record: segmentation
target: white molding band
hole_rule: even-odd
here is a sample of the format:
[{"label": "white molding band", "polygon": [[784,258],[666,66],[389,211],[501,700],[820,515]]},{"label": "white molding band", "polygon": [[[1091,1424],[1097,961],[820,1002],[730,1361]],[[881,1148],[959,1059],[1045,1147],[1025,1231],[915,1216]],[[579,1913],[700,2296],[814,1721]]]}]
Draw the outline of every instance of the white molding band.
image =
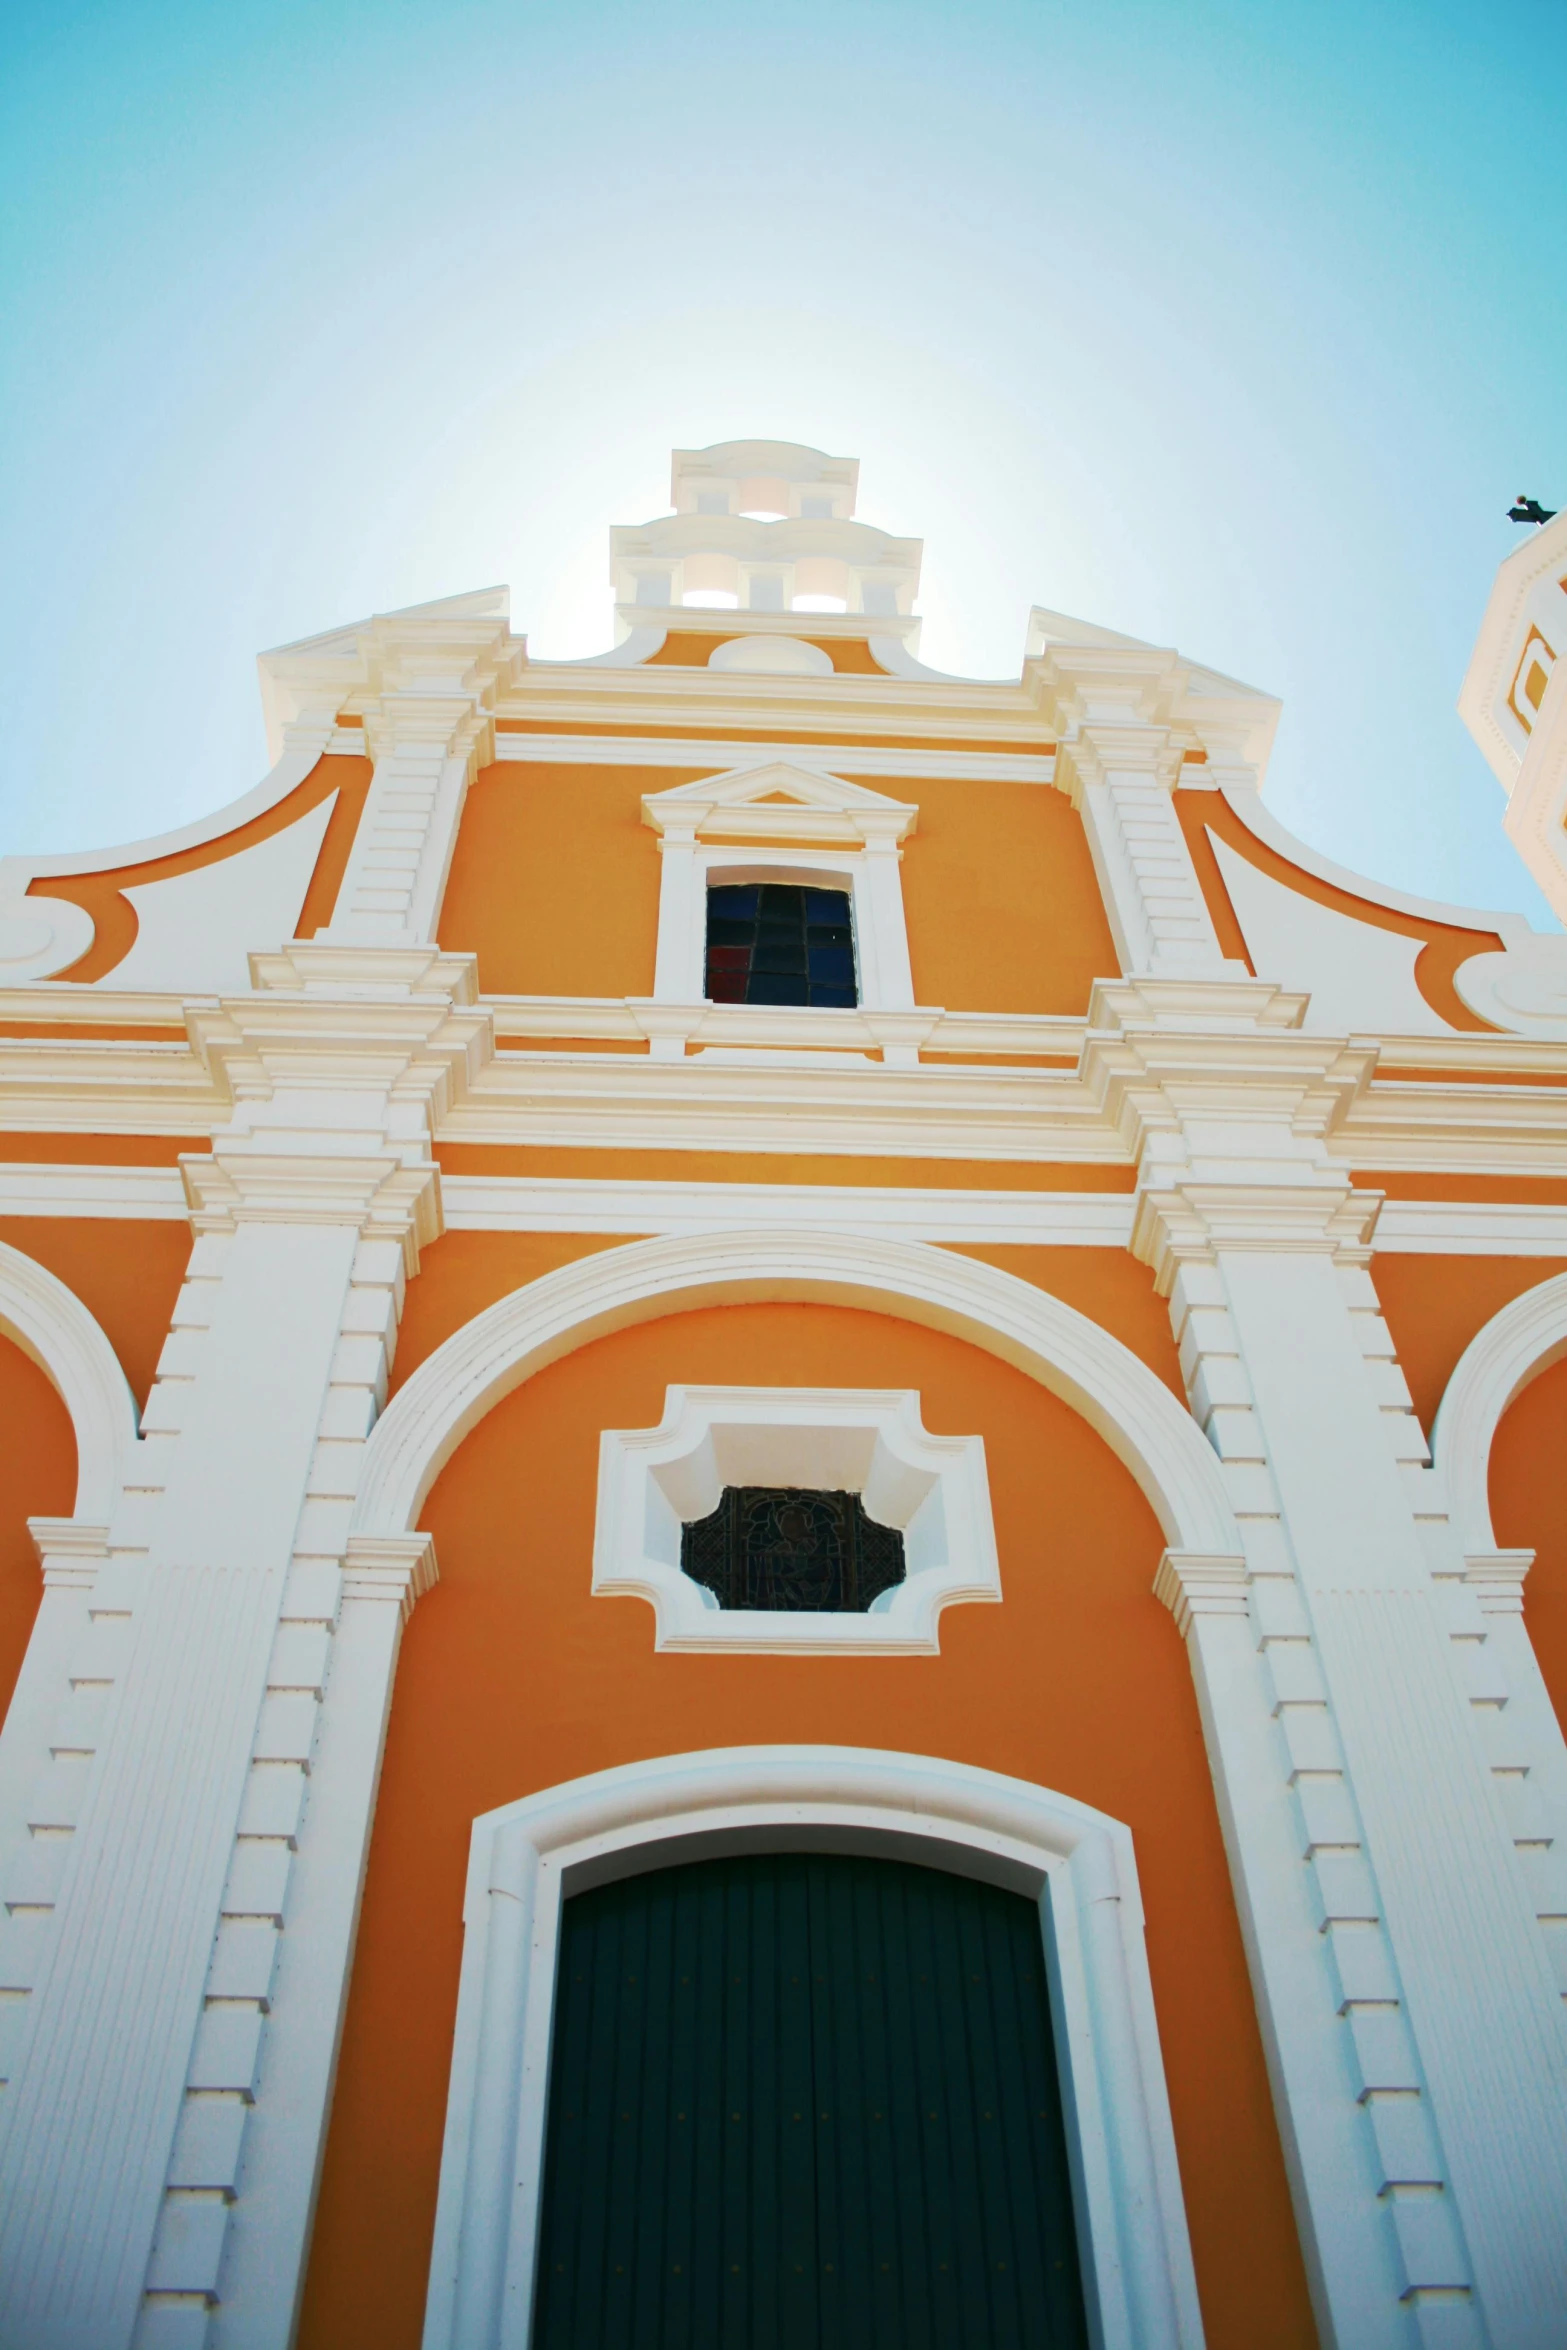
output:
[{"label": "white molding band", "polygon": [[[602,1432],[592,1586],[595,1595],[644,1597],[656,1611],[655,1647],[661,1649],[802,1654],[938,1654],[938,1616],[945,1606],[962,1601],[1001,1601],[1001,1583],[981,1437],[932,1436],[923,1426],[918,1392],[801,1388],[669,1386],[661,1424],[654,1428]],[[683,1527],[711,1514],[729,1485],[855,1491],[870,1518],[905,1535],[906,1577],[863,1612],[727,1610],[682,1568]]]},{"label": "white molding band", "polygon": [[0,1242],[0,1329],[41,1367],[62,1398],[71,1419],[78,1453],[74,1517],[93,1523],[106,1522],[138,1440],[136,1407],[121,1364],[102,1328],[70,1288],[22,1252]]},{"label": "white molding band", "polygon": [[648,1240],[601,1252],[535,1281],[476,1316],[423,1363],[384,1413],[366,1447],[354,1530],[390,1534],[410,1531],[430,1485],[465,1435],[501,1398],[536,1372],[597,1336],[691,1306],[800,1297],[862,1307],[950,1332],[1021,1369],[1082,1414],[1136,1477],[1173,1549],[1239,1557],[1241,1543],[1217,1458],[1181,1403],[1130,1349],[1072,1307],[1010,1274],[957,1254],[910,1242],[785,1229]]},{"label": "white molding band", "polygon": [[776,760],[809,770],[849,777],[860,775],[915,780],[1006,781],[1046,787],[1055,781],[1055,755],[975,751],[963,742],[951,749],[882,747],[871,743],[774,742],[660,735],[641,739],[620,735],[496,732],[496,763],[634,767],[711,768],[715,773]]},{"label": "white molding band", "polygon": [[[445,1174],[441,1182],[447,1230],[574,1232],[638,1237],[795,1223],[838,1232],[854,1231],[947,1245],[1092,1246],[1123,1248],[1130,1244],[1135,1204],[1132,1195],[1115,1192],[885,1185],[771,1184]],[[1567,1207],[1499,1202],[1387,1200],[1380,1213],[1371,1243],[1374,1253],[1567,1258]],[[190,1205],[178,1171],[129,1165],[26,1162],[0,1166],[0,1215],[185,1221]]]},{"label": "white molding band", "polygon": [[445,1175],[441,1189],[448,1230],[576,1231],[634,1236],[689,1235],[721,1228],[776,1228],[783,1224],[928,1242],[1126,1247],[1131,1239],[1134,1203],[1130,1194],[1093,1192],[954,1190],[888,1185],[736,1184]]},{"label": "white molding band", "polygon": [[484,1815],[475,1823],[464,1909],[466,1932],[423,2350],[527,2350],[531,2321],[557,1947],[563,1899],[618,1876],[744,1849],[861,1849],[981,1877],[1038,1897],[1049,1978],[1085,2288],[1097,2350],[1197,2350],[1202,2334],[1149,1976],[1131,1834],[1108,1816],[1029,1783],[948,1761],[869,1749],[783,1746],[714,1750],[638,1763],[570,1782]]},{"label": "white molding band", "polygon": [[1497,1428],[1509,1405],[1529,1382],[1567,1354],[1567,1277],[1565,1273],[1530,1289],[1498,1312],[1471,1341],[1450,1377],[1433,1427],[1432,1448],[1436,1466],[1446,1480],[1453,1520],[1466,1555],[1496,1551],[1488,1494],[1490,1452]]}]

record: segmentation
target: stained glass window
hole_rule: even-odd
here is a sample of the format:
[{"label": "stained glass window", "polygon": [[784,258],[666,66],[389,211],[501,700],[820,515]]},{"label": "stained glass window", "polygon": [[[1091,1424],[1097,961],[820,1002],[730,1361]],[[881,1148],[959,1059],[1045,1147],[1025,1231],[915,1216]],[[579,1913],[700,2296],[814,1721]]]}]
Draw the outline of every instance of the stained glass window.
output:
[{"label": "stained glass window", "polygon": [[711,887],[707,897],[706,994],[712,1002],[853,1008],[858,1002],[849,897],[846,891],[789,884],[748,884]]},{"label": "stained glass window", "polygon": [[714,1593],[722,1609],[866,1612],[876,1598],[905,1579],[903,1534],[868,1517],[858,1493],[789,1488],[726,1487],[715,1512],[682,1528],[682,1570]]}]

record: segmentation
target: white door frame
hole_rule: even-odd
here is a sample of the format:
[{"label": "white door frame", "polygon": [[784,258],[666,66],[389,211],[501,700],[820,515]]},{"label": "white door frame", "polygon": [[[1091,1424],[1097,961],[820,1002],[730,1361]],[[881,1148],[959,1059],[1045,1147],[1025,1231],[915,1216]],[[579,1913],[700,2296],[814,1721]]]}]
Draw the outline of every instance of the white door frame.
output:
[{"label": "white door frame", "polygon": [[897,1856],[997,1883],[1039,1900],[1090,2334],[1096,2350],[1197,2350],[1202,2332],[1144,1941],[1130,1830],[1102,1813],[1026,1782],[932,1757],[844,1747],[766,1746],[661,1757],[569,1782],[480,1816],[474,1826],[465,1902],[465,1941],[423,2350],[527,2350],[531,2331],[561,1903],[596,1884],[697,1858],[755,1849],[847,1849]]}]

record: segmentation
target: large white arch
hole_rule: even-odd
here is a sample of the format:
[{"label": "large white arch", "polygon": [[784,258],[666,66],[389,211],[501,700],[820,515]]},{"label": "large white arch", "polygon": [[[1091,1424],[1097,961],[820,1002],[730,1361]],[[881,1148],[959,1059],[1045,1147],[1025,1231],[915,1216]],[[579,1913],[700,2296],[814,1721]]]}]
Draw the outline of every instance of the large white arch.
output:
[{"label": "large white arch", "polygon": [[1538,1284],[1497,1313],[1470,1342],[1449,1379],[1432,1432],[1433,1459],[1445,1478],[1454,1527],[1466,1556],[1496,1552],[1488,1489],[1490,1453],[1498,1425],[1511,1402],[1537,1376],[1567,1354],[1567,1277],[1566,1273]]},{"label": "large white arch", "polygon": [[1242,1546],[1216,1457],[1184,1407],[1138,1356],[1088,1318],[1030,1283],[959,1253],[920,1243],[795,1230],[760,1230],[652,1239],[598,1252],[523,1287],[472,1319],[421,1365],[381,1418],[366,1449],[353,1530],[368,1537],[408,1534],[430,1486],[461,1440],[498,1401],[537,1371],[602,1334],[680,1310],[721,1303],[802,1298],[864,1307],[955,1334],[1022,1370],[1081,1413],[1132,1471],[1175,1552],[1239,1560]]},{"label": "large white arch", "polygon": [[138,1440],[136,1407],[121,1365],[103,1329],[69,1287],[21,1251],[0,1242],[0,1329],[43,1369],[65,1404],[75,1432],[78,1465],[74,1517],[88,1523],[105,1524],[131,1450]]},{"label": "large white arch", "polygon": [[465,1940],[423,2350],[528,2350],[559,1928],[563,1899],[602,1881],[730,1850],[824,1847],[882,1852],[998,1882],[1039,1899],[1091,2330],[1099,2350],[1200,2350],[1202,2332],[1150,1981],[1131,1835],[1121,1822],[1041,1786],[940,1758],[847,1747],[763,1746],[657,1757],[555,1786],[476,1820],[464,1904]]}]

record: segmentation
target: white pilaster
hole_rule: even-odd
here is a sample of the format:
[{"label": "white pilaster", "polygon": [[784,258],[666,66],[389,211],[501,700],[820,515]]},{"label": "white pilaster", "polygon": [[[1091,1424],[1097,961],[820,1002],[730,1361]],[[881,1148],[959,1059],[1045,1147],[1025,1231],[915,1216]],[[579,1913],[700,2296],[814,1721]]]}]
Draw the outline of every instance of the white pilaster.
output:
[{"label": "white pilaster", "polygon": [[[1341,2345],[1490,2342],[1546,2350],[1567,2301],[1567,2034],[1536,1907],[1476,1716],[1506,1709],[1504,1677],[1478,1624],[1452,1606],[1438,1495],[1361,1254],[1377,1200],[1353,1194],[1322,1140],[1366,1075],[1365,1056],[1284,1032],[1160,1034],[1151,989],[1143,1025],[1091,1043],[1087,1058],[1142,1162],[1137,1244],[1169,1291],[1192,1404],[1222,1460],[1247,1540],[1250,1667],[1198,1575],[1188,1613],[1281,2105],[1281,2115],[1324,2335]],[[1242,1783],[1225,1754],[1253,1722],[1259,1684],[1277,1727],[1273,1782]],[[1281,1872],[1264,1812],[1292,1819],[1296,1858]]]},{"label": "white pilaster", "polygon": [[864,1005],[887,1011],[913,1010],[915,999],[901,891],[901,851],[892,825],[867,829],[866,847],[854,871],[861,995]]},{"label": "white pilaster", "polygon": [[[694,813],[688,822],[667,821],[657,837],[660,860],[660,899],[653,997],[658,1004],[688,1007],[702,1003],[705,993],[704,949],[706,871],[697,846],[697,819]],[[675,1057],[684,1057],[683,1037]],[[654,1057],[660,1057],[659,1044],[655,1038]]]},{"label": "white pilaster", "polygon": [[[188,1375],[163,1381],[145,1423],[166,1440],[162,1490],[148,1493],[142,1546],[99,1573],[95,1611],[125,1614],[123,1662],[69,1753],[78,1763],[73,1809],[71,1845],[31,1993],[22,2055],[0,2112],[0,2338],[36,2350],[130,2341],[187,2070],[205,2061],[202,2044],[228,2040],[227,2017],[203,2014],[203,1987],[269,1649],[354,1247],[352,1228],[251,1225],[203,1245],[195,1278],[211,1289],[208,1320],[192,1345],[176,1344]],[[66,1706],[85,1712],[80,1687],[95,1678],[78,1655]]]},{"label": "white pilaster", "polygon": [[328,688],[336,707],[353,700],[362,719],[375,770],[326,939],[340,945],[407,947],[433,940],[467,787],[478,767],[494,758],[491,710],[497,688],[522,664],[523,648],[511,640],[503,594],[482,593],[371,620],[359,627],[263,658],[268,695],[281,711],[309,707],[315,715]]},{"label": "white pilaster", "polygon": [[1188,671],[1175,655],[1123,643],[1119,648],[1052,647],[1034,672],[1046,710],[1058,729],[1057,780],[1081,813],[1124,974],[1208,981],[1247,976],[1244,965],[1225,959],[1172,799],[1194,730],[1174,723],[1190,702]]},{"label": "white pilaster", "polygon": [[[33,2350],[192,2350],[210,2339],[287,2343],[302,2265],[400,1617],[434,1567],[425,1544],[343,1560],[360,1453],[384,1394],[406,1272],[440,1221],[429,1126],[490,1047],[469,964],[425,951],[387,955],[299,945],[256,961],[257,992],[199,1015],[199,1045],[234,1106],[209,1155],[183,1163],[198,1237],[131,1469],[112,1510],[104,1565],[60,1559],[56,1577],[89,1578],[83,1626],[46,1619],[29,1665],[29,1717],[49,1721],[30,1807],[33,1929],[9,1962],[19,2045],[0,2113],[0,2339]],[[50,1561],[70,1539],[41,1530]]]}]

